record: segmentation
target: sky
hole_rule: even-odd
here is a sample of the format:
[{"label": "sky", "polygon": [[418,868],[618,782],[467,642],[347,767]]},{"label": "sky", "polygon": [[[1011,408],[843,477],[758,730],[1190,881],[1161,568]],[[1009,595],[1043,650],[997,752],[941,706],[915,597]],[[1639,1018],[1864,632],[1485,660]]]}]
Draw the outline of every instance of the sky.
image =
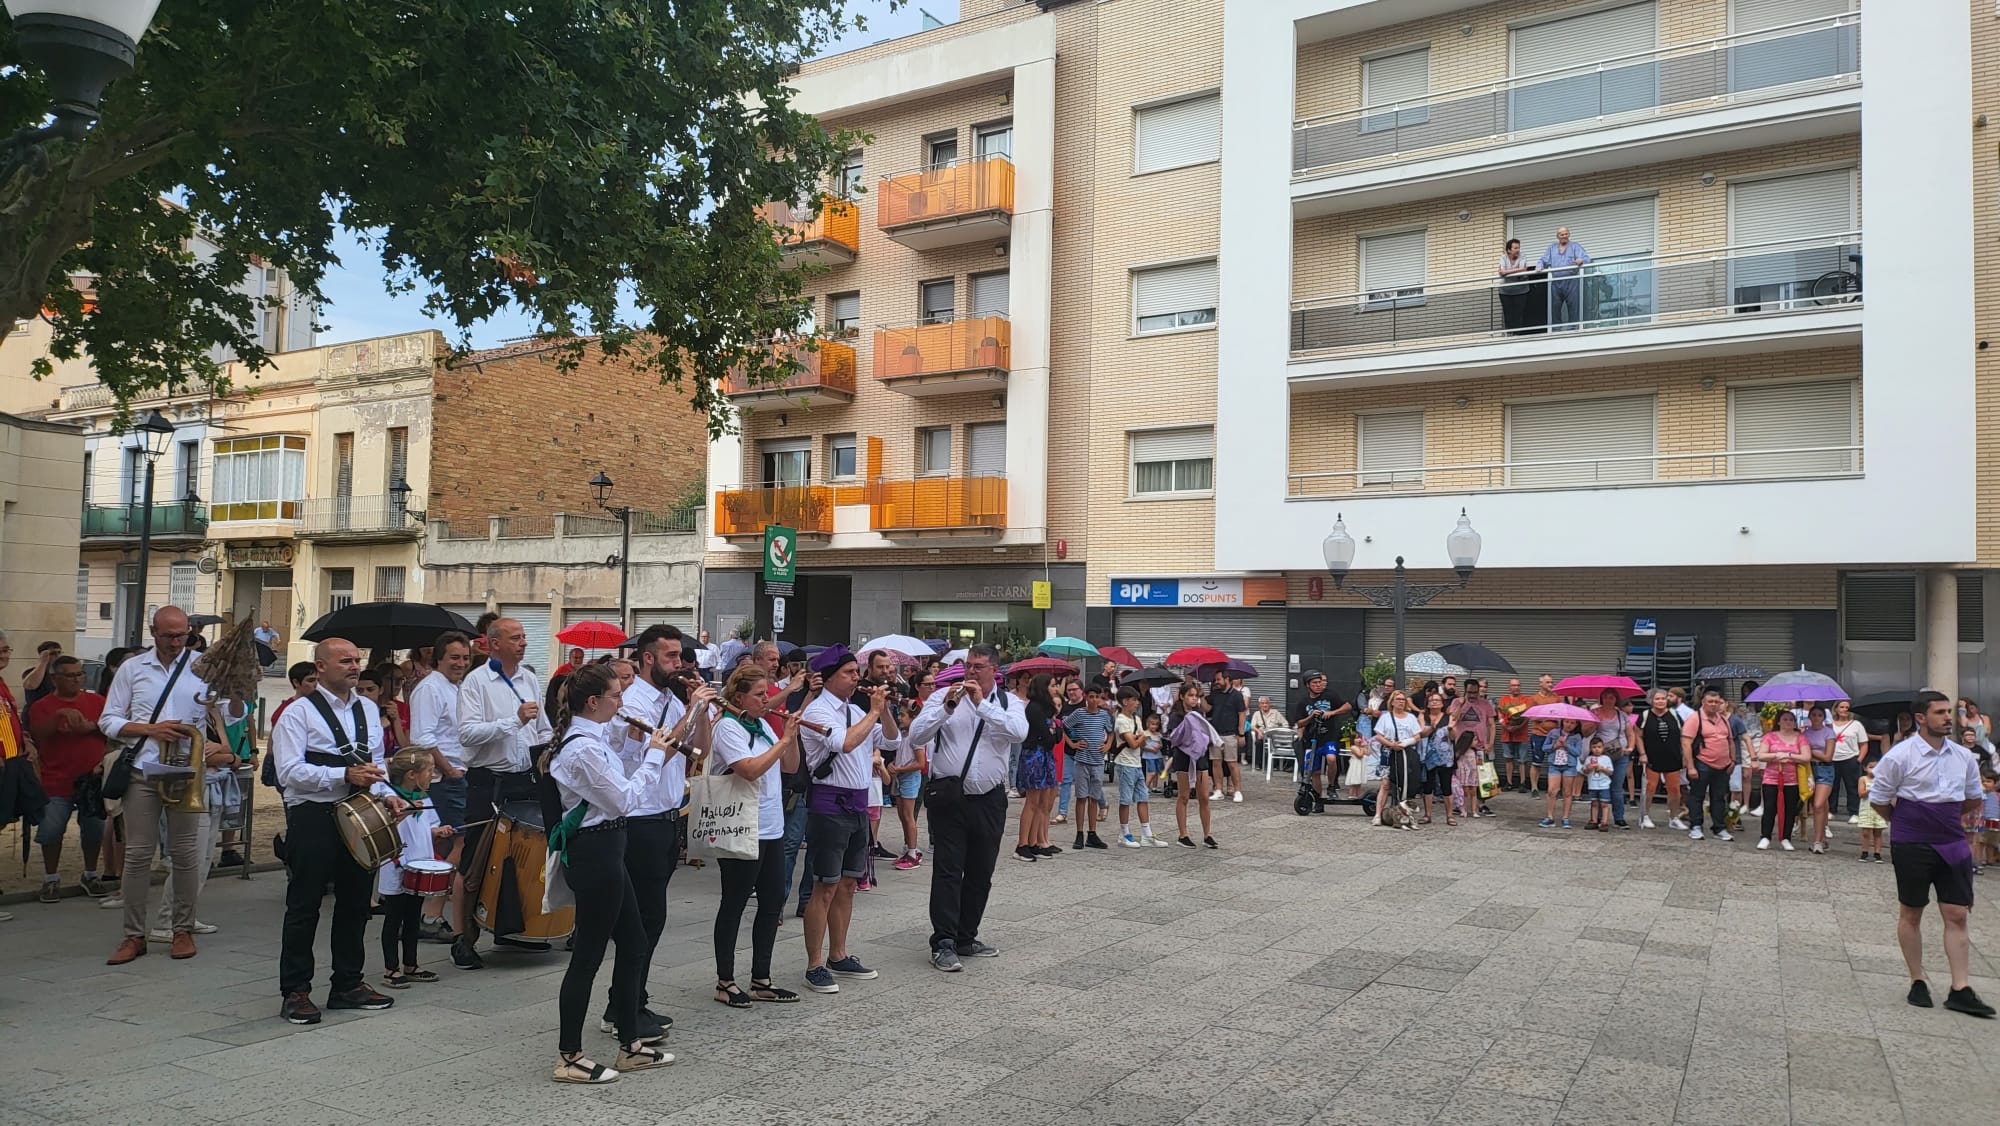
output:
[{"label": "sky", "polygon": [[[328,270],[321,284],[327,303],[319,318],[326,327],[317,338],[322,345],[436,327],[457,343],[456,326],[424,316],[422,293],[391,295],[386,292],[379,257],[344,231],[337,234],[332,248],[343,264]],[[864,31],[851,31],[825,53],[835,53],[922,30],[922,9],[946,23],[958,19],[959,0],[917,0],[890,11],[889,0],[853,0],[848,10],[865,18],[868,25]],[[511,339],[532,335],[537,326],[527,317],[511,309],[474,327],[471,344],[477,348],[493,347]]]}]

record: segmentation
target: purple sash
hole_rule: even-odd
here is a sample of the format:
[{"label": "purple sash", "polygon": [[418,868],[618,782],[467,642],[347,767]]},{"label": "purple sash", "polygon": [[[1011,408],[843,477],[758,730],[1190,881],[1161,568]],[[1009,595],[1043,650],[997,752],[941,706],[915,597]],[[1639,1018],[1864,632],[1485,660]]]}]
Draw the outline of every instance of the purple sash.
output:
[{"label": "purple sash", "polygon": [[809,812],[825,815],[854,814],[866,814],[868,790],[833,786],[816,782],[811,788],[808,807]]},{"label": "purple sash", "polygon": [[1891,820],[1891,840],[1898,844],[1929,844],[1948,865],[1971,865],[1971,852],[1961,820],[1962,802],[1929,803],[1898,798],[1893,808]]}]

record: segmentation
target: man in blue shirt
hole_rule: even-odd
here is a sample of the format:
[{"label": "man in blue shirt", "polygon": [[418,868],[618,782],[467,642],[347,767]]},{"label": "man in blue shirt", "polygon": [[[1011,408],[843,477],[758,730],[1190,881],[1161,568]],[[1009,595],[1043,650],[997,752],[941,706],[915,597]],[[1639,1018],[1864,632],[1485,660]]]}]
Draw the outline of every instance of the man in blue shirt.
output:
[{"label": "man in blue shirt", "polygon": [[1568,325],[1573,332],[1580,315],[1580,268],[1592,261],[1582,246],[1571,241],[1569,229],[1563,226],[1556,231],[1556,240],[1548,246],[1538,263],[1540,268],[1549,271],[1549,299],[1548,322],[1553,331],[1563,331],[1559,326]]}]

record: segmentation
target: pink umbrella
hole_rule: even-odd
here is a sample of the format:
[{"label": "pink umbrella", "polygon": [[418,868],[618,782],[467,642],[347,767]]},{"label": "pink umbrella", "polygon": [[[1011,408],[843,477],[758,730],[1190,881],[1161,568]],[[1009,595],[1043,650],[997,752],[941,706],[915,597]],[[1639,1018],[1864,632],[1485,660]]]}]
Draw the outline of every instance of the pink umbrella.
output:
[{"label": "pink umbrella", "polygon": [[933,675],[934,683],[941,688],[957,682],[965,676],[967,667],[963,664],[956,664],[937,670]]},{"label": "pink umbrella", "polygon": [[1076,675],[1077,669],[1072,663],[1055,658],[1036,656],[1019,661],[1007,667],[1006,675],[1010,677],[1022,673],[1050,673],[1056,675]]},{"label": "pink umbrella", "polygon": [[1532,706],[1523,713],[1526,718],[1546,720],[1575,720],[1586,723],[1597,722],[1600,718],[1593,711],[1574,705],[1561,702]]},{"label": "pink umbrella", "polygon": [[1617,675],[1583,675],[1566,678],[1554,687],[1555,694],[1563,696],[1580,696],[1595,697],[1606,689],[1616,690],[1626,696],[1644,696],[1647,692],[1631,678]]}]

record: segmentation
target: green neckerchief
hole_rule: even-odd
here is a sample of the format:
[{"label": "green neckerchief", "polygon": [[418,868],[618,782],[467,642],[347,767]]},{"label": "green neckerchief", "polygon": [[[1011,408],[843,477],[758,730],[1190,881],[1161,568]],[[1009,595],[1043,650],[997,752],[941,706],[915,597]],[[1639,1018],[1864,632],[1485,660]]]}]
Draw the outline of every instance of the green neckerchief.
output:
[{"label": "green neckerchief", "polygon": [[422,804],[427,800],[427,791],[421,790],[407,790],[392,783],[391,788],[399,796],[414,806]]},{"label": "green neckerchief", "polygon": [[750,718],[740,713],[730,712],[730,717],[743,727],[751,737],[753,748],[755,739],[765,736],[761,720]]},{"label": "green neckerchief", "polygon": [[574,836],[578,833],[589,810],[588,801],[583,801],[563,816],[549,835],[548,847],[551,852],[559,852],[564,868],[568,867],[569,861],[568,854],[569,846]]}]

